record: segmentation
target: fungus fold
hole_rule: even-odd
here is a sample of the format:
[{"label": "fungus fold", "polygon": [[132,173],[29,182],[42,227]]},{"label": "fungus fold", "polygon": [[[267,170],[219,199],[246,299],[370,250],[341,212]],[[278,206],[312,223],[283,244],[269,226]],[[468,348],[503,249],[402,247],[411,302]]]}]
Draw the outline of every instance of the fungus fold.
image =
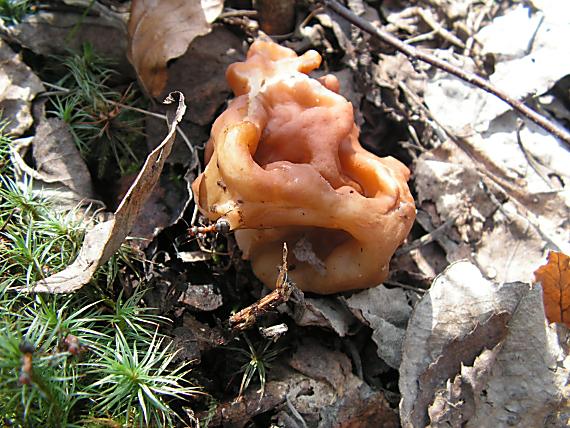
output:
[{"label": "fungus fold", "polygon": [[339,81],[330,74],[318,80],[307,75],[320,66],[321,58],[317,52],[309,51],[299,57],[294,51],[271,42],[258,40],[249,49],[246,61],[230,65],[225,76],[236,97],[214,123],[205,154],[207,163],[205,170],[193,183],[194,198],[201,212],[213,221],[223,218],[228,221],[244,257],[250,260],[255,274],[270,288],[274,288],[284,241],[289,247],[289,277],[304,291],[326,294],[375,286],[387,278],[390,258],[409,232],[415,218],[415,206],[407,184],[409,169],[393,157],[380,158],[362,148],[358,141],[359,131],[353,120],[353,105],[339,94]]}]

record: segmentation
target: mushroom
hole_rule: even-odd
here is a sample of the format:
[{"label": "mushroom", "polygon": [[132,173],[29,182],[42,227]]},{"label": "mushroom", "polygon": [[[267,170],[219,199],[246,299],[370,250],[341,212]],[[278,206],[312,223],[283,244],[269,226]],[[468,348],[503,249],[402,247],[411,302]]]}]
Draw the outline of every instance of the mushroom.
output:
[{"label": "mushroom", "polygon": [[409,169],[393,157],[381,158],[364,150],[358,141],[359,131],[354,122],[352,104],[338,94],[339,82],[332,74],[317,80],[306,75],[320,65],[321,56],[312,50],[298,57],[292,50],[269,41],[257,40],[250,46],[246,61],[230,65],[225,75],[236,97],[214,123],[206,151],[207,167],[191,186],[200,211],[212,221],[223,219],[229,223],[245,259],[251,260],[254,273],[270,288],[274,288],[284,241],[290,249],[289,276],[302,291],[326,294],[375,286],[387,278],[390,258],[409,233],[415,217],[415,206],[407,184]]}]

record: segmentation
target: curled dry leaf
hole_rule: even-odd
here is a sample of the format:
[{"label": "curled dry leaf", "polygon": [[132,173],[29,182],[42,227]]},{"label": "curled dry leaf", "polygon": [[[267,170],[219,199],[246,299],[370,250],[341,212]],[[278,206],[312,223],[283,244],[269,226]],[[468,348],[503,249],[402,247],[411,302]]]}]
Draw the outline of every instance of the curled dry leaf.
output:
[{"label": "curled dry leaf", "polygon": [[305,297],[295,304],[292,315],[295,322],[298,326],[317,326],[323,328],[332,330],[341,337],[343,337],[350,333],[352,327],[356,324],[354,318],[343,303],[338,297],[325,297],[317,298]]},{"label": "curled dry leaf", "polygon": [[167,62],[184,54],[190,44],[197,36],[206,34],[211,30],[208,22],[212,20],[213,12],[220,9],[212,8],[209,1],[207,6],[208,20],[201,0],[133,0],[131,8],[131,14],[128,27],[129,41],[128,56],[135,69],[142,84],[149,94],[156,97],[161,93],[167,81]]},{"label": "curled dry leaf", "polygon": [[558,322],[570,327],[570,257],[561,252],[551,251],[548,256],[547,264],[540,267],[535,271],[535,279],[542,284],[545,310],[547,319],[551,322]]},{"label": "curled dry leaf", "polygon": [[98,267],[108,260],[119,248],[132,229],[141,208],[147,200],[158,180],[162,171],[165,161],[171,150],[175,137],[177,125],[180,121],[186,109],[183,95],[178,92],[169,95],[164,103],[169,104],[176,103],[176,112],[168,111],[169,132],[166,137],[158,147],[149,154],[141,170],[115,212],[114,219],[98,224],[86,234],[84,242],[77,259],[64,270],[38,282],[28,289],[22,291],[61,293],[73,292],[89,282]]},{"label": "curled dry leaf", "polygon": [[32,125],[33,121],[30,107],[31,101],[35,98],[36,94],[44,90],[43,86],[40,80],[12,49],[2,40],[0,40],[0,62],[2,65],[0,68],[0,104],[1,118],[5,119],[9,117],[9,121],[4,131],[15,136],[20,136]]},{"label": "curled dry leaf", "polygon": [[[35,136],[31,138],[23,138],[16,141],[11,155],[16,174],[19,178],[28,177],[33,178],[32,187],[53,202],[58,210],[68,210],[73,209],[85,203],[92,203],[95,196],[93,191],[90,173],[75,144],[67,123],[57,118],[42,118],[37,126]],[[34,161],[35,169],[29,166],[24,159],[31,152]]]}]

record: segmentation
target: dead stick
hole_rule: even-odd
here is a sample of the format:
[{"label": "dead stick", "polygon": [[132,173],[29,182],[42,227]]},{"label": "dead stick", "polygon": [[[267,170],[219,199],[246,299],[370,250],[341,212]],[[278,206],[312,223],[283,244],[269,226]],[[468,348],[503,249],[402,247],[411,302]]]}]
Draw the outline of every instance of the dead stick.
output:
[{"label": "dead stick", "polygon": [[533,110],[520,101],[510,96],[501,90],[492,85],[489,81],[475,74],[466,71],[434,56],[422,50],[406,44],[386,31],[376,27],[368,21],[358,16],[353,12],[340,4],[337,0],[323,0],[326,6],[351,23],[364,31],[390,45],[410,58],[423,61],[435,67],[445,71],[465,81],[494,95],[511,106],[514,109],[550,133],[558,138],[570,147],[570,133],[569,133]]},{"label": "dead stick", "polygon": [[410,243],[403,246],[398,249],[395,253],[396,256],[400,256],[430,243],[437,239],[441,236],[446,233],[448,228],[454,224],[458,216],[454,216],[442,224],[442,225]]},{"label": "dead stick", "polygon": [[288,270],[287,263],[287,255],[288,253],[287,246],[284,242],[283,249],[283,256],[282,265],[279,269],[279,274],[277,278],[275,290],[265,296],[253,304],[241,310],[229,318],[229,324],[233,332],[240,332],[248,329],[252,327],[260,316],[270,311],[274,310],[283,303],[287,302],[295,289],[295,285],[287,279],[287,274]]}]

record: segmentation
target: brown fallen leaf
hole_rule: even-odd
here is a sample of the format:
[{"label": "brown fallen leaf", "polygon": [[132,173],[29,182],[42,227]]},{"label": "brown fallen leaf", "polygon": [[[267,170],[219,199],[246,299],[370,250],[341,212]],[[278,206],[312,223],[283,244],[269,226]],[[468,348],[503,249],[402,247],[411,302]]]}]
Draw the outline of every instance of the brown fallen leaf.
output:
[{"label": "brown fallen leaf", "polygon": [[302,396],[290,395],[292,406],[302,415],[306,422],[306,426],[314,426],[321,428],[394,428],[399,426],[396,414],[389,406],[382,392],[373,390],[361,379],[352,373],[352,363],[348,356],[339,351],[331,350],[313,341],[303,340],[289,360],[288,365],[298,372],[321,384],[321,391],[313,391],[314,398],[304,401]]},{"label": "brown fallen leaf", "polygon": [[294,320],[296,325],[304,327],[309,326],[316,326],[322,328],[331,330],[341,337],[345,337],[358,327],[355,317],[349,311],[344,303],[336,296],[324,296],[317,298],[307,297],[305,296],[301,299],[294,299],[294,305],[292,309],[285,307]]},{"label": "brown fallen leaf", "polygon": [[[187,49],[193,39],[210,31],[210,26],[203,6],[200,0],[133,0],[128,28],[129,41],[128,58],[134,67],[143,86],[150,95],[158,96],[164,88],[168,77],[166,67],[169,60],[181,56]],[[212,10],[209,6],[207,9],[209,21],[212,19]]]},{"label": "brown fallen leaf", "polygon": [[86,234],[83,245],[77,258],[72,264],[62,271],[35,283],[32,287],[20,291],[58,293],[67,293],[75,291],[90,281],[97,268],[107,261],[119,248],[132,229],[141,208],[147,200],[154,187],[158,181],[166,159],[170,153],[175,137],[177,125],[180,121],[186,109],[183,95],[179,92],[172,92],[164,102],[168,104],[176,103],[175,112],[167,112],[169,127],[169,133],[159,146],[149,154],[141,170],[117,209],[113,219],[98,224]]},{"label": "brown fallen leaf", "polygon": [[[173,153],[171,153],[164,167],[159,181],[147,199],[140,212],[139,217],[130,233],[133,239],[130,245],[136,249],[143,250],[147,248],[156,236],[166,228],[179,221],[192,198],[189,184],[186,177],[190,176],[190,182],[194,175],[190,173],[185,176],[184,180],[173,180],[173,172],[171,168]],[[116,204],[110,205],[116,208],[136,178],[136,174],[121,177],[118,183],[118,190],[114,200]],[[177,144],[175,140],[173,147],[173,152]],[[165,132],[159,133],[155,135],[164,135]]]},{"label": "brown fallen leaf", "polygon": [[546,264],[538,268],[535,272],[535,279],[542,284],[543,290],[543,296],[546,315],[549,322],[558,322],[570,327],[570,257],[561,252],[551,251],[548,256],[548,260]]}]

